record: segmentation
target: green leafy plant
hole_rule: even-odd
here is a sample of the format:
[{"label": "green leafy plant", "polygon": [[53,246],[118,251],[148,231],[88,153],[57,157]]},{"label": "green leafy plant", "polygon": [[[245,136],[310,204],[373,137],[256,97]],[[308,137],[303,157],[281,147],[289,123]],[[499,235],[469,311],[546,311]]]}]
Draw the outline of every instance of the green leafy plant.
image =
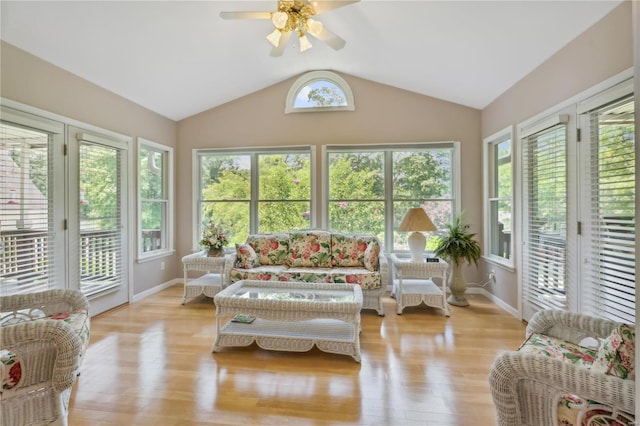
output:
[{"label": "green leafy plant", "polygon": [[453,261],[457,267],[463,259],[469,264],[474,263],[477,267],[477,262],[481,255],[481,248],[478,242],[474,238],[476,234],[467,232],[469,225],[463,223],[462,215],[457,215],[452,224],[447,224],[445,234],[439,238],[433,254],[448,261]]}]

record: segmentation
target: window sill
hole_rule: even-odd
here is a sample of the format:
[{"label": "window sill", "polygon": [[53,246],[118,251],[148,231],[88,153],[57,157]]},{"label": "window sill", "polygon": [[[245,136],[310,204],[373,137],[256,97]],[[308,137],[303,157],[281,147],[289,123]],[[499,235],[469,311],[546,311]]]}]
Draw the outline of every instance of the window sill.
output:
[{"label": "window sill", "polygon": [[173,249],[167,249],[163,250],[159,250],[141,255],[140,254],[136,260],[137,263],[143,263],[174,255],[176,251]]},{"label": "window sill", "polygon": [[503,258],[494,257],[482,256],[483,260],[488,263],[502,268],[510,272],[516,272],[516,269],[512,261],[508,260],[499,260]]}]

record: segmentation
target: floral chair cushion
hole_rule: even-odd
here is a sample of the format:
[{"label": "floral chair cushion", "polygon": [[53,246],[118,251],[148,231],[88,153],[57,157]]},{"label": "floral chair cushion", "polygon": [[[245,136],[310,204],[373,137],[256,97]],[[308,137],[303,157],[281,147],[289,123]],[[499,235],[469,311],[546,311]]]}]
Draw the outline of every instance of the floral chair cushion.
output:
[{"label": "floral chair cushion", "polygon": [[350,268],[333,268],[331,271],[331,282],[336,283],[358,284],[363,289],[376,289],[382,287],[380,272],[373,272],[364,268],[352,267]]},{"label": "floral chair cushion", "polygon": [[18,385],[22,377],[22,366],[21,361],[18,355],[6,349],[2,349],[0,352],[0,392],[11,389]]},{"label": "floral chair cushion", "polygon": [[331,267],[331,233],[324,231],[299,231],[290,234],[289,245],[289,265],[292,267],[315,267],[326,268]]},{"label": "floral chair cushion", "polygon": [[261,235],[253,234],[247,237],[246,243],[252,246],[257,255],[260,265],[282,265],[286,264],[289,256],[289,236],[286,234]]},{"label": "floral chair cushion", "polygon": [[585,368],[590,368],[596,356],[596,350],[584,347],[553,337],[538,333],[534,333],[519,347],[517,351],[547,356],[554,359],[558,359]]},{"label": "floral chair cushion", "polygon": [[575,395],[568,394],[561,397],[558,404],[556,413],[557,417],[556,425],[561,426],[625,426],[634,424],[634,416],[630,414],[618,411],[614,412],[611,407],[606,406],[594,401],[586,400]]},{"label": "floral chair cushion", "polygon": [[601,344],[591,370],[624,379],[635,380],[635,373],[634,369],[635,357],[635,331],[633,327],[626,324],[619,324]]},{"label": "floral chair cushion", "polygon": [[242,244],[236,244],[236,249],[237,255],[236,266],[240,268],[247,269],[256,267],[260,265],[258,257],[255,251],[251,245],[246,243]]},{"label": "floral chair cushion", "polygon": [[365,253],[370,242],[373,237],[361,237],[337,233],[333,233],[331,239],[331,248],[332,262],[331,266],[336,267],[360,267],[364,266],[364,261]]}]

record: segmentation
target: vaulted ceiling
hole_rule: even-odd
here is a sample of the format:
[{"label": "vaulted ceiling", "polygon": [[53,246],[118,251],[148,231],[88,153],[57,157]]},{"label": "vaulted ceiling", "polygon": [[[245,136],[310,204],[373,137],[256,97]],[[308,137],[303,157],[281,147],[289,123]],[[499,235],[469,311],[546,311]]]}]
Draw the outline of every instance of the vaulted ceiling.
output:
[{"label": "vaulted ceiling", "polygon": [[347,41],[346,47],[337,51],[312,38],[313,48],[301,54],[293,36],[282,57],[270,57],[271,46],[265,37],[274,29],[270,20],[222,20],[220,11],[276,11],[277,1],[3,1],[1,5],[1,39],[134,102],[171,119],[178,120],[246,95],[310,70],[328,69],[475,108],[481,109],[617,6],[622,1],[387,1],[365,0],[317,15],[324,26]]}]

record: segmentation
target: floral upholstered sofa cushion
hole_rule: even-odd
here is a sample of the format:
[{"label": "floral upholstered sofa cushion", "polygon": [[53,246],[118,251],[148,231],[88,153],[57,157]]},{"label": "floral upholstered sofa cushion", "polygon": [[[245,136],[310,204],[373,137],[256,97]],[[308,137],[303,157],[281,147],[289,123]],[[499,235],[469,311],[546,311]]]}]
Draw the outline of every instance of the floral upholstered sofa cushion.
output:
[{"label": "floral upholstered sofa cushion", "polygon": [[380,289],[383,285],[379,266],[380,245],[376,237],[365,235],[352,235],[316,230],[311,231],[298,231],[277,236],[250,235],[245,242],[256,251],[258,261],[255,265],[247,261],[247,256],[238,249],[236,262],[230,273],[230,283],[241,280],[288,281],[323,283],[348,283],[360,285],[364,289]]},{"label": "floral upholstered sofa cushion", "polygon": [[[597,371],[623,378],[633,377],[633,368],[635,356],[635,335],[633,327],[621,324],[601,343],[599,348],[584,347],[547,335],[536,333],[532,334],[520,347],[517,351],[541,355],[571,363],[578,367]],[[605,405],[571,394],[566,394],[559,398],[556,415],[558,426],[621,426],[635,424],[633,414],[615,411]]]}]

